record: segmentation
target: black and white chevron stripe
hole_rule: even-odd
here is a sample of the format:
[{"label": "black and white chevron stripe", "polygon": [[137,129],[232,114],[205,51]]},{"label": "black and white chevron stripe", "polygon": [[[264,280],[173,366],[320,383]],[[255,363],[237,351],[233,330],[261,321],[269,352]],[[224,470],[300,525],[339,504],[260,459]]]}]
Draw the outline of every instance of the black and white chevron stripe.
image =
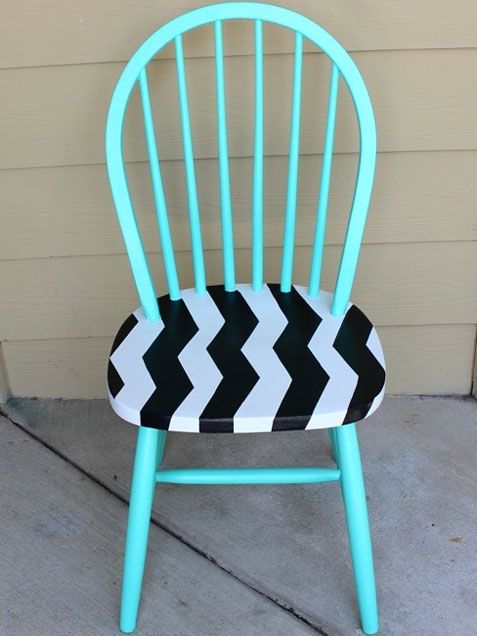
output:
[{"label": "black and white chevron stripe", "polygon": [[332,295],[324,291],[317,297],[309,297],[304,287],[294,286],[290,293],[282,293],[276,284],[267,284],[261,292],[254,292],[249,285],[239,284],[235,292],[226,292],[222,286],[209,286],[206,294],[198,295],[193,289],[183,290],[181,300],[171,301],[168,296],[158,299],[162,320],[155,323],[146,320],[141,309],[133,313],[121,327],[114,341],[108,367],[109,396],[113,409],[124,419],[135,424],[182,432],[258,432],[332,427],[362,419],[376,410],[384,395],[385,371],[382,349],[375,329],[365,315],[354,305],[350,304],[344,317],[335,317],[330,314]]}]

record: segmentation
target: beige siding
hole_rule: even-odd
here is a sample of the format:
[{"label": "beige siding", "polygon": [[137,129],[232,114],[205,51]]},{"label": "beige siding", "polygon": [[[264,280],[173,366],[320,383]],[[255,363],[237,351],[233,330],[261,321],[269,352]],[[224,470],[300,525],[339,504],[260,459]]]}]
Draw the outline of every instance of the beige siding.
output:
[{"label": "beige siding", "polygon": [[[124,250],[112,204],[105,166],[95,165],[0,171],[0,197],[3,221],[9,232],[0,233],[0,252],[3,259],[33,258],[54,256],[116,254]],[[375,187],[364,241],[368,243],[385,243],[477,240],[476,205],[477,152],[450,151],[446,152],[381,153],[378,157]],[[337,155],[334,165],[327,233],[327,244],[340,244],[344,232],[353,184],[356,155]],[[265,208],[266,242],[268,246],[280,245],[285,202],[287,157],[268,157],[265,166],[265,183],[275,185],[266,189],[264,204]],[[220,234],[215,231],[219,217],[217,160],[199,160],[196,165],[204,233],[204,246],[209,249],[220,248]],[[232,159],[230,165],[235,223],[235,241],[238,248],[250,245],[250,215],[252,158]],[[300,185],[298,205],[297,245],[309,245],[316,211],[317,179],[321,165],[321,156],[304,156],[300,164]],[[147,249],[153,251],[159,249],[147,164],[137,163],[128,165],[128,174],[135,197],[135,205]],[[184,212],[187,206],[182,162],[166,161],[163,165],[164,176],[173,203],[170,212],[176,249],[187,250],[190,246],[187,216]]]},{"label": "beige siding", "polygon": [[[207,4],[202,0],[143,0],[140,4],[115,0],[77,3],[51,0],[47,3],[37,0],[2,0],[2,36],[0,40],[1,67],[42,66],[119,61],[127,60],[140,42],[151,32],[166,21],[190,9]],[[475,45],[475,0],[400,0],[378,0],[358,3],[354,0],[339,0],[318,3],[314,0],[288,0],[284,2],[273,2],[295,10],[315,20],[335,35],[347,50],[425,49],[471,47]],[[249,54],[254,49],[250,25],[230,28],[227,24],[224,30],[226,54]],[[279,53],[292,50],[290,38],[280,30],[268,28],[265,35],[265,51]],[[200,32],[188,37],[190,44],[186,51],[189,55],[212,56],[211,41]]]},{"label": "beige siding", "polygon": [[[430,394],[448,393],[465,394],[469,392],[472,369],[475,327],[470,325],[450,326],[433,325],[429,326],[382,327],[378,329],[386,353],[388,372],[387,392],[391,393]],[[65,397],[105,397],[106,362],[111,344],[111,338],[80,338],[47,340],[6,342],[5,352],[13,390],[14,395]]]},{"label": "beige siding", "polygon": [[[127,260],[123,255],[0,261],[0,284],[9,299],[2,312],[2,329],[6,340],[57,338],[112,336],[120,323],[138,304],[131,279]],[[477,287],[474,283],[477,269],[477,251],[473,242],[367,245],[363,247],[353,294],[354,301],[364,308],[376,325],[474,324],[477,313]],[[223,280],[221,269],[222,255],[219,250],[206,251],[206,267],[211,285]],[[326,252],[323,288],[331,288],[340,253],[338,246],[330,246]],[[311,251],[309,247],[296,248],[295,280],[299,283],[306,283]],[[281,249],[269,247],[265,253],[265,268],[268,280],[279,281]],[[182,252],[177,255],[177,263],[185,287],[193,286],[190,252]],[[249,280],[250,249],[236,251],[237,280]],[[150,256],[151,270],[158,272],[159,292],[164,291],[159,254]]]},{"label": "beige siding", "polygon": [[[6,372],[0,359],[0,400],[10,388],[15,395],[103,397],[105,358],[117,326],[137,303],[110,197],[104,162],[104,125],[110,94],[125,61],[140,41],[164,21],[204,2],[193,0],[144,1],[140,6],[114,0],[78,3],[5,0],[0,41],[0,212],[0,332]],[[291,0],[285,4],[322,23],[352,52],[368,85],[377,116],[379,148],[375,190],[353,298],[377,324],[387,356],[389,373],[388,392],[468,394],[471,388],[477,317],[477,219],[477,131],[475,114],[477,83],[472,80],[477,63],[477,7],[473,0],[356,3],[350,0],[325,3]],[[225,42],[231,171],[239,279],[249,278],[250,213],[252,160],[253,42],[250,24],[225,25]],[[265,31],[266,110],[265,161],[266,269],[270,281],[278,278],[287,164],[292,38],[269,26]],[[211,283],[221,280],[221,264],[215,128],[209,116],[215,109],[211,31],[185,37],[200,202],[204,222],[207,268]],[[306,281],[321,159],[327,75],[326,59],[307,45],[305,58],[297,242],[296,281]],[[150,76],[174,236],[184,287],[192,282],[174,63],[167,48],[153,64]],[[351,178],[356,167],[357,133],[349,97],[341,90],[335,149],[324,286],[332,286],[352,191]],[[138,102],[134,96],[125,133],[125,145],[131,188],[159,291],[164,289]]]},{"label": "beige siding", "polygon": [[[4,150],[0,156],[0,168],[14,168],[99,163],[104,161],[104,125],[111,92],[123,65],[115,63],[0,70],[0,89],[3,115],[0,121],[0,136]],[[385,152],[397,151],[477,149],[477,128],[475,124],[475,105],[477,101],[477,82],[469,81],[477,65],[477,49],[453,50],[365,52],[354,56],[363,73],[373,100],[379,132],[379,150]],[[229,150],[232,157],[251,156],[253,146],[253,57],[237,56],[227,60],[229,111]],[[270,104],[265,120],[265,146],[268,155],[285,155],[288,151],[288,135],[292,55],[269,55],[265,61],[265,95]],[[198,58],[187,61],[191,107],[196,106],[191,114],[196,154],[199,158],[216,157],[215,118],[209,115],[215,112],[213,59]],[[304,83],[301,151],[305,154],[319,154],[323,145],[323,119],[328,71],[323,54],[307,54],[304,64]],[[162,159],[180,159],[182,150],[173,59],[154,62],[150,76],[156,101],[162,98],[157,114]],[[337,152],[356,152],[358,142],[354,117],[349,97],[342,91],[342,107],[338,115],[335,148]],[[131,99],[131,117],[125,131],[125,147],[127,159],[136,161],[145,159],[145,149],[138,99]],[[159,75],[161,81],[153,83]]]}]

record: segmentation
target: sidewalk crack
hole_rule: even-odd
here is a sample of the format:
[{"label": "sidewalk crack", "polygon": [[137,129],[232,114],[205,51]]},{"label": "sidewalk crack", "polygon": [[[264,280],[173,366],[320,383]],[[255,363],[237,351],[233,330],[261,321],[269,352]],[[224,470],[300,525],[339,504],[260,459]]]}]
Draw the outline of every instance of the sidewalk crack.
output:
[{"label": "sidewalk crack", "polygon": [[[242,578],[223,565],[214,557],[184,537],[179,533],[170,528],[156,519],[152,518],[150,522],[214,565],[240,583],[269,601],[282,610],[286,612],[321,636],[332,636],[323,627],[314,623],[299,612],[292,606],[277,597],[272,596],[257,587],[250,582]],[[128,499],[120,494],[114,491],[104,482],[90,473],[79,464],[70,458],[64,453],[53,446],[44,440],[24,423],[14,419],[11,414],[0,404],[0,415],[48,450],[76,469],[82,474],[101,487],[113,496],[127,505],[129,504]]]}]

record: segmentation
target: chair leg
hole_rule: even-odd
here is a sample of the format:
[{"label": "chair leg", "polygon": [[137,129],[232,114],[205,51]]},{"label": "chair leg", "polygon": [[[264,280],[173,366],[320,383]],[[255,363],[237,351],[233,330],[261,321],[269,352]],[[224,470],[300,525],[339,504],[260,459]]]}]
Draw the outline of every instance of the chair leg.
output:
[{"label": "chair leg", "polygon": [[135,460],[132,479],[125,550],[120,617],[120,628],[122,632],[129,633],[135,631],[145,563],[152,506],[156,483],[155,479],[156,467],[161,462],[166,433],[153,428],[141,427],[138,432]]},{"label": "chair leg", "polygon": [[157,447],[156,456],[156,470],[159,470],[163,457],[167,436],[167,431],[159,431]]},{"label": "chair leg", "polygon": [[330,440],[332,448],[332,455],[335,462],[338,467],[339,467],[339,463],[338,448],[336,437],[336,428],[328,428],[328,433]]},{"label": "chair leg", "polygon": [[378,622],[376,592],[372,550],[364,483],[356,428],[355,424],[348,424],[335,429],[341,475],[340,480],[345,509],[351,554],[359,608],[362,628],[365,634],[375,634],[378,630]]}]

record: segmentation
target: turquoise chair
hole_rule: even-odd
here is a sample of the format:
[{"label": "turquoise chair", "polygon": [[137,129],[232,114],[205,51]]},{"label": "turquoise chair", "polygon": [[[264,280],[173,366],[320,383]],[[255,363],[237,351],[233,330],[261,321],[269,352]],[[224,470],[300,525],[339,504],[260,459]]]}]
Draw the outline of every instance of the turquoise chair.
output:
[{"label": "turquoise chair", "polygon": [[[312,21],[292,11],[267,4],[234,2],[203,7],[174,19],[152,34],[137,50],[121,74],[114,91],[107,120],[106,155],[112,193],[141,306],[124,321],[114,341],[108,365],[108,395],[116,414],[139,427],[130,501],[125,554],[120,621],[122,632],[134,632],[139,606],[153,497],[157,483],[194,484],[288,484],[339,481],[343,497],[362,628],[367,635],[377,633],[378,623],[372,552],[365,494],[355,422],[372,414],[383,399],[385,375],[383,355],[376,331],[366,316],[349,300],[363,234],[375,169],[376,137],[372,107],[364,82],[352,59],[330,34]],[[251,284],[237,283],[235,275],[233,221],[229,176],[222,29],[224,20],[250,20],[255,42],[255,86],[253,192],[251,204],[252,249]],[[263,157],[264,153],[263,54],[262,23],[271,22],[294,32],[294,59],[288,177],[280,283],[265,283],[263,273]],[[205,272],[182,39],[184,33],[210,23],[214,25],[216,92],[218,141],[224,285],[206,286]],[[289,430],[307,431],[328,427],[336,467],[160,469],[167,431],[242,433]],[[180,290],[161,173],[147,77],[147,65],[166,44],[174,42],[175,50],[195,289]],[[292,284],[299,147],[303,44],[305,39],[319,47],[330,60],[329,103],[308,288]],[[355,189],[334,292],[320,291],[320,285],[339,80],[343,80],[353,99],[360,135],[360,149]],[[122,152],[123,121],[130,94],[137,84],[140,90],[145,133],[159,231],[169,295],[157,298],[131,201]]]}]

